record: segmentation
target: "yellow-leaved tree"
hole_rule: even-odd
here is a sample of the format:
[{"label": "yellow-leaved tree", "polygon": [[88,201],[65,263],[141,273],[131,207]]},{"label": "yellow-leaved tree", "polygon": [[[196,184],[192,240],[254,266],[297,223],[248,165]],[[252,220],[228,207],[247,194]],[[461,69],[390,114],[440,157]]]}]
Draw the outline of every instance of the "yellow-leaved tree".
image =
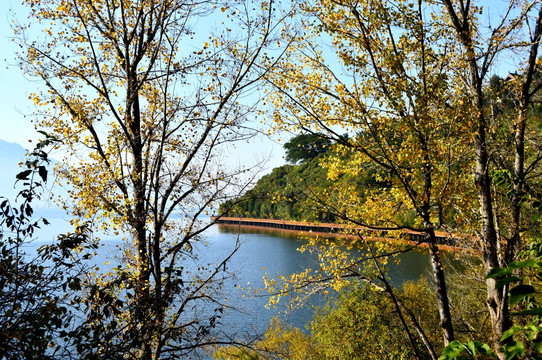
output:
[{"label": "yellow-leaved tree", "polygon": [[[454,339],[446,287],[435,231],[446,230],[457,212],[464,208],[463,199],[456,196],[460,188],[469,191],[466,185],[468,138],[462,136],[470,127],[470,123],[457,120],[459,114],[466,109],[448,95],[455,90],[448,70],[448,60],[445,44],[438,44],[443,34],[425,14],[425,8],[420,2],[399,2],[366,2],[358,3],[320,2],[303,4],[308,17],[305,36],[290,51],[297,61],[282,65],[288,68],[287,74],[279,73],[271,79],[276,88],[277,122],[312,132],[322,132],[339,143],[336,154],[323,164],[328,168],[328,177],[337,178],[346,174],[354,178],[358,176],[374,176],[380,185],[358,191],[342,188],[328,194],[322,201],[347,223],[388,231],[414,230],[424,233],[423,242],[429,245],[432,269],[437,291],[441,323],[445,345]],[[340,65],[328,64],[331,56],[314,45],[324,34],[330,35]],[[347,272],[355,272],[351,264],[340,261],[333,281],[341,281]],[[336,253],[325,257],[336,259]],[[312,25],[316,17],[320,23]],[[350,136],[340,136],[346,131]]]},{"label": "yellow-leaved tree", "polygon": [[20,65],[27,75],[41,79],[45,89],[30,95],[37,106],[38,126],[62,141],[65,157],[57,172],[70,186],[69,198],[60,200],[76,215],[75,222],[88,220],[108,231],[126,233],[127,245],[121,263],[110,271],[89,279],[86,296],[82,297],[86,316],[79,330],[77,349],[81,357],[139,359],[178,358],[208,344],[221,340],[212,334],[224,307],[224,299],[213,292],[219,285],[231,253],[215,264],[201,263],[194,248],[202,245],[202,233],[212,224],[199,218],[219,202],[240,191],[238,176],[247,169],[227,167],[221,153],[229,143],[248,138],[255,133],[247,126],[257,103],[243,104],[243,100],[265,73],[272,55],[265,52],[278,46],[273,34],[284,15],[273,2],[155,0],[23,0],[30,10],[29,23],[16,26],[16,37],[21,46]]},{"label": "yellow-leaved tree", "polygon": [[[478,230],[485,268],[489,272],[497,268],[502,268],[518,259],[519,252],[528,246],[529,232],[537,222],[532,219],[532,210],[541,211],[533,198],[540,197],[531,189],[539,180],[539,163],[541,159],[537,136],[538,131],[536,108],[533,106],[541,88],[536,79],[541,70],[538,53],[542,32],[542,5],[533,1],[510,1],[503,7],[493,23],[484,25],[482,17],[488,11],[467,1],[454,2],[447,0],[442,3],[441,26],[449,28],[450,47],[454,49],[451,59],[455,65],[454,73],[458,84],[457,91],[471,110],[470,117],[473,125],[471,130],[473,157],[473,179],[478,197]],[[487,278],[487,303],[493,331],[493,348],[501,359],[507,358],[501,348],[503,335],[512,325],[509,306],[509,284],[502,285],[494,278]],[[495,61],[509,49],[514,49],[517,69],[508,78],[505,92],[490,97],[490,78],[492,67],[499,66]],[[499,139],[495,134],[499,125],[495,115],[495,102],[506,102],[506,91],[513,100],[509,107],[509,120],[504,126],[504,139]],[[499,201],[499,195],[495,188],[495,183],[504,185],[504,201]],[[507,342],[513,341],[509,336]]]},{"label": "yellow-leaved tree", "polygon": [[[536,175],[539,159],[535,146],[528,166],[524,166],[524,128],[527,123],[527,109],[539,87],[533,85],[540,31],[540,3],[511,1],[489,16],[480,5],[469,1],[322,1],[301,2],[303,33],[293,35],[294,45],[278,69],[268,79],[273,86],[276,105],[275,120],[279,126],[325,136],[337,142],[336,155],[323,162],[330,178],[365,176],[374,177],[376,186],[361,190],[341,187],[320,196],[320,202],[346,223],[387,231],[389,236],[396,230],[414,230],[423,234],[422,242],[428,245],[444,342],[446,346],[455,339],[444,273],[434,231],[447,231],[453,239],[464,238],[452,232],[477,234],[486,270],[505,265],[516,256],[521,245],[520,238],[528,228],[521,216],[521,207],[526,205],[523,193],[527,174]],[[495,136],[489,144],[488,135],[493,130],[488,114],[492,107],[489,85],[490,70],[496,67],[496,58],[510,50],[526,64],[518,67],[516,83],[518,103],[516,120],[510,127],[515,135],[514,145]],[[328,243],[322,250],[320,272],[308,270],[283,280],[282,290],[302,289],[308,293],[326,283],[339,289],[351,277],[362,277],[361,261]],[[501,164],[492,161],[490,153],[504,150],[516,155],[511,206],[503,204],[501,214],[509,215],[511,225],[498,234],[493,221],[495,214],[492,209],[497,199],[490,175],[492,169],[500,170]],[[487,279],[488,301],[495,341],[494,348],[502,358],[499,341],[508,327],[507,286],[496,288],[495,280]],[[436,354],[420,335],[429,355],[436,359]]]}]

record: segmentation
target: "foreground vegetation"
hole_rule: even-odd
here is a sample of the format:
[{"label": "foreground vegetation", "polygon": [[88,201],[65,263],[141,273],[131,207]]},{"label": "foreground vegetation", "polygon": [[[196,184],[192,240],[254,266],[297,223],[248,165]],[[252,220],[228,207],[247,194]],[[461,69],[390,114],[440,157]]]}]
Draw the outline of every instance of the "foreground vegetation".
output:
[{"label": "foreground vegetation", "polygon": [[[407,282],[399,289],[393,289],[393,295],[400,300],[402,309],[411,309],[408,315],[397,310],[393,300],[385,290],[377,291],[365,282],[354,282],[348,288],[344,289],[325,306],[316,310],[314,317],[305,330],[292,327],[275,319],[265,334],[263,339],[245,348],[232,346],[218,350],[214,354],[215,359],[231,360],[236,359],[382,359],[428,359],[432,357],[421,350],[425,347],[412,331],[411,319],[416,319],[425,333],[433,351],[438,355],[443,349],[439,328],[438,312],[431,283],[426,276],[415,282]],[[483,315],[485,306],[483,295],[484,279],[479,276],[477,265],[468,269],[467,273],[453,273],[451,278],[454,285],[450,290],[451,301],[454,305],[454,321],[458,326],[458,338],[466,342],[475,338],[484,341],[489,341],[490,327]]]}]

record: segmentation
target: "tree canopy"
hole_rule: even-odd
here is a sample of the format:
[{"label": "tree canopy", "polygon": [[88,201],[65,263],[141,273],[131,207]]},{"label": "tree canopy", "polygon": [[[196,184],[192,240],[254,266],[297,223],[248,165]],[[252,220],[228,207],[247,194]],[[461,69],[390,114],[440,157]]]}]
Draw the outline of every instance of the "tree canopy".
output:
[{"label": "tree canopy", "polygon": [[[88,296],[83,300],[87,307],[84,337],[77,349],[83,356],[115,358],[176,358],[187,354],[215,339],[212,333],[223,308],[223,300],[217,300],[214,291],[220,286],[221,272],[231,255],[226,254],[222,263],[190,270],[186,263],[190,259],[198,263],[192,247],[211,224],[199,220],[214,204],[236,192],[236,177],[248,168],[228,169],[221,160],[222,150],[237,140],[245,140],[255,133],[245,123],[256,107],[241,100],[262,77],[273,58],[265,52],[277,49],[276,27],[285,13],[273,2],[247,3],[234,1],[224,4],[178,0],[97,1],[75,0],[24,0],[30,11],[30,21],[17,27],[17,40],[21,46],[20,66],[28,75],[40,79],[45,88],[30,95],[37,107],[38,126],[55,136],[66,155],[56,172],[70,185],[70,197],[58,200],[73,213],[75,226],[87,221],[106,231],[125,234],[128,245],[122,264],[87,281]],[[214,34],[210,27],[202,26],[202,19],[218,19]],[[209,303],[215,311],[208,312]]]},{"label": "tree canopy", "polygon": [[323,134],[300,134],[292,138],[287,142],[283,146],[286,151],[286,160],[289,162],[294,164],[300,161],[304,162],[305,161],[316,157],[328,151],[331,145],[331,141],[328,139],[323,137]]}]

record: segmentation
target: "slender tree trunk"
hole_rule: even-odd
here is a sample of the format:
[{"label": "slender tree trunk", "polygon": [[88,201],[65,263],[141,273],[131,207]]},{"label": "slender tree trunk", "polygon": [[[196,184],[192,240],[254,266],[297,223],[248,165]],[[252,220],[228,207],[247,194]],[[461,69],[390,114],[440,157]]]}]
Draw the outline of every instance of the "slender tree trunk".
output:
[{"label": "slender tree trunk", "polygon": [[[482,223],[481,226],[481,232],[483,251],[483,261],[487,272],[502,265],[499,258],[499,253],[498,238],[495,226],[491,192],[491,180],[488,169],[488,158],[486,138],[486,128],[485,119],[482,113],[482,105],[480,100],[476,107],[480,113],[478,117],[478,130],[475,142],[475,182],[479,198],[479,211]],[[486,279],[487,297],[487,301],[493,332],[494,349],[498,349],[500,340],[504,332],[509,328],[508,311],[508,300],[506,294],[506,287],[497,288],[495,279]],[[498,354],[501,359],[503,354]]]},{"label": "slender tree trunk", "polygon": [[449,302],[448,299],[447,290],[444,273],[439,251],[436,245],[436,239],[434,231],[431,228],[428,232],[429,238],[430,252],[430,259],[432,270],[433,279],[435,283],[437,298],[439,312],[440,324],[443,334],[444,345],[447,346],[455,339],[454,334]]},{"label": "slender tree trunk", "polygon": [[149,323],[155,320],[152,313],[153,307],[153,300],[150,295],[150,250],[147,244],[147,222],[144,175],[143,145],[141,135],[141,115],[139,99],[139,91],[137,87],[137,74],[129,69],[127,72],[127,106],[126,110],[129,115],[127,121],[130,139],[129,137],[130,146],[133,158],[133,169],[130,175],[133,186],[134,195],[133,196],[134,205],[132,225],[133,231],[135,235],[135,242],[137,253],[138,265],[138,281],[136,285],[137,301],[136,319],[141,324],[145,324],[139,336],[141,355],[140,359],[152,360],[152,350],[153,326]]},{"label": "slender tree trunk", "polygon": [[420,135],[420,145],[423,151],[424,161],[424,192],[422,200],[421,211],[419,215],[423,218],[426,235],[429,246],[430,259],[432,270],[433,279],[435,283],[440,322],[440,326],[443,333],[444,346],[448,346],[451,342],[455,340],[446,283],[442,263],[437,245],[437,241],[434,229],[434,225],[431,219],[431,205],[433,184],[432,177],[432,171],[433,167],[430,160],[428,143],[424,137]]},{"label": "slender tree trunk", "polygon": [[521,231],[521,201],[523,197],[522,193],[524,188],[524,184],[525,176],[524,172],[525,154],[525,142],[526,117],[527,107],[524,101],[521,101],[516,119],[515,142],[514,175],[515,179],[514,190],[511,200],[511,227],[505,257],[505,265],[514,260],[517,247],[520,241]]},{"label": "slender tree trunk", "polygon": [[417,332],[420,339],[425,346],[432,360],[437,360],[438,357],[432,345],[429,341],[423,329],[418,322],[415,316],[405,304],[398,298],[396,296],[393,289],[389,283],[384,272],[375,257],[375,253],[370,245],[369,249],[373,257],[373,261],[379,273],[379,278],[384,284],[383,288],[373,283],[373,286],[378,286],[381,290],[389,295],[396,309],[398,315],[406,333],[407,333],[412,348],[418,358],[421,358],[417,345],[407,325],[402,312],[404,312]]},{"label": "slender tree trunk", "polygon": [[[471,65],[471,92],[475,98],[474,105],[478,112],[477,121],[477,132],[474,143],[475,151],[475,184],[478,192],[479,202],[479,211],[481,219],[481,238],[483,250],[483,260],[486,271],[489,272],[493,269],[502,266],[499,256],[499,239],[496,230],[494,219],[494,213],[491,192],[491,180],[488,168],[489,159],[487,145],[486,135],[487,131],[486,120],[483,114],[483,105],[481,85],[475,65]],[[494,350],[498,353],[499,358],[504,359],[504,354],[499,351],[500,345],[500,340],[503,334],[509,327],[507,287],[496,288],[496,279],[486,279],[487,299],[487,304],[490,316],[493,333]]]},{"label": "slender tree trunk", "polygon": [[[487,130],[487,125],[484,113],[483,75],[487,69],[479,69],[478,60],[474,44],[470,14],[471,8],[461,0],[458,5],[459,13],[454,7],[452,1],[444,0],[443,2],[449,15],[458,38],[462,45],[468,66],[468,87],[472,102],[472,109],[474,114],[475,132],[474,144],[475,162],[474,177],[479,200],[479,212],[481,220],[481,228],[480,233],[483,252],[483,260],[486,271],[490,271],[494,268],[501,266],[499,256],[498,238],[495,226],[491,192],[491,180],[488,169],[489,160],[486,136]],[[508,299],[506,295],[506,287],[496,288],[496,281],[490,278],[486,281],[487,295],[487,301],[493,332],[494,349],[501,360],[505,356],[499,351],[502,334],[509,328],[508,311]]]}]

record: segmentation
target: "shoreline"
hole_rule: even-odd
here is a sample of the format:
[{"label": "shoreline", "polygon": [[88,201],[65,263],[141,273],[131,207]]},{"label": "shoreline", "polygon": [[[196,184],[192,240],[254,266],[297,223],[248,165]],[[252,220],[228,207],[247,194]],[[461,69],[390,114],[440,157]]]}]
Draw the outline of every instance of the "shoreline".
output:
[{"label": "shoreline", "polygon": [[[342,224],[320,223],[319,224],[282,220],[247,218],[221,217],[222,218],[211,217],[211,221],[220,226],[231,229],[239,228],[256,229],[264,230],[272,232],[286,232],[293,235],[310,235],[341,238],[353,238],[359,236],[356,234],[349,234],[344,232],[353,230],[365,233],[363,237],[365,241],[386,242],[410,245],[425,248],[429,247],[428,243],[422,242],[424,234],[420,232],[416,232],[408,230],[402,230],[399,238],[395,237],[387,237],[388,230],[377,230],[359,227],[351,227]],[[462,246],[457,243],[465,236],[456,237],[452,234],[441,232],[435,232],[437,239],[437,245],[438,249],[452,252],[477,252],[471,248]]]}]

